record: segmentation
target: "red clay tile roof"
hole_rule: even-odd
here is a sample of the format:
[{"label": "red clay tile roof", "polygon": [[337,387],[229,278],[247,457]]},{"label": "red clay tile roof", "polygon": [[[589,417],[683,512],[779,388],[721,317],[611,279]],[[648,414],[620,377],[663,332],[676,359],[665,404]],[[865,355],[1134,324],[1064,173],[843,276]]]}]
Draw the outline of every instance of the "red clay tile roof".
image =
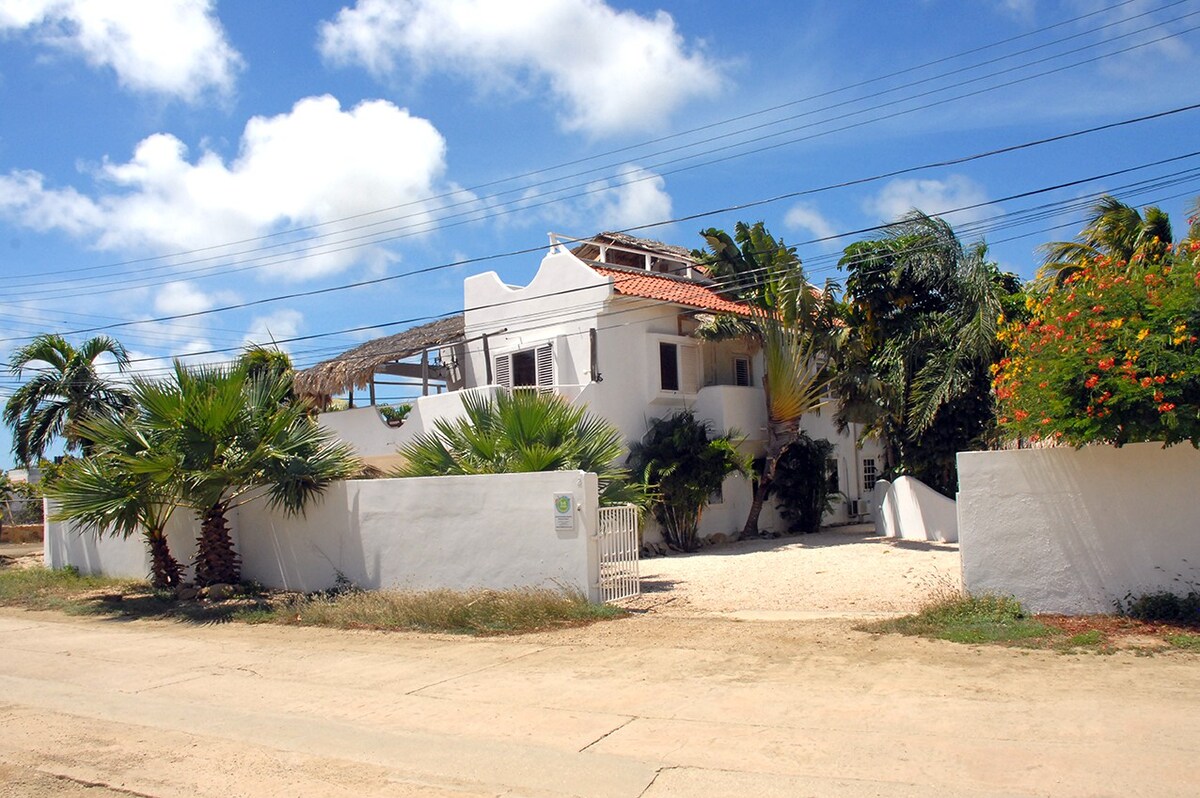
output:
[{"label": "red clay tile roof", "polygon": [[747,316],[752,312],[749,306],[722,297],[709,287],[696,283],[649,272],[639,272],[593,265],[593,269],[600,275],[613,278],[615,291],[622,295],[658,300],[717,313],[729,313]]}]

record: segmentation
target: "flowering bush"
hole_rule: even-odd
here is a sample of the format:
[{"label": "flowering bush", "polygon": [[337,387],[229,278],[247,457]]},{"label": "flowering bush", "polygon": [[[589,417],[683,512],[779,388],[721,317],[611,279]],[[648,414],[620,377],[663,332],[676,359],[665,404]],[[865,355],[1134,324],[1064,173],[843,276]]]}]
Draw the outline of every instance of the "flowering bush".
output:
[{"label": "flowering bush", "polygon": [[1185,241],[1174,247],[1167,245],[1151,259],[1135,258],[1131,264],[1099,257],[1072,274],[1060,285],[1027,299],[1030,321],[1002,323],[999,335],[1007,354],[993,369],[995,394],[999,402],[1001,427],[1014,434],[1031,440],[1052,439],[1075,445],[1159,440],[1171,443],[1187,440],[1200,446],[1200,241]]}]

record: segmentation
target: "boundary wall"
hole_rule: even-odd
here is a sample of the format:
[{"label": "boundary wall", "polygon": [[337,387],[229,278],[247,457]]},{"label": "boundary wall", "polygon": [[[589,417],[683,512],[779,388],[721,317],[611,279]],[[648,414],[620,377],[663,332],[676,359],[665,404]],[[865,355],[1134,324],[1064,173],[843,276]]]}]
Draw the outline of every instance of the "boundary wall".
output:
[{"label": "boundary wall", "polygon": [[909,476],[900,476],[893,482],[881,479],[876,482],[874,492],[876,503],[873,513],[878,534],[886,537],[917,541],[929,541],[953,543],[958,541],[958,524],[956,502],[942,495],[916,478]]},{"label": "boundary wall", "polygon": [[964,585],[969,592],[1014,595],[1029,611],[1072,614],[1109,613],[1130,594],[1164,591],[1183,594],[1200,586],[1200,515],[1195,511],[1200,490],[1200,452],[1185,443],[1165,449],[1155,442],[1121,447],[1099,446],[960,453],[958,457],[959,483],[958,514]]},{"label": "boundary wall", "polygon": [[[242,577],[270,587],[309,592],[333,587],[339,573],[362,588],[437,589],[560,587],[577,590],[598,602],[598,549],[593,536],[598,530],[598,490],[596,474],[572,471],[479,476],[360,480],[335,483],[300,516],[287,516],[258,499],[230,513],[231,532],[242,559]],[[83,573],[100,573],[118,577],[145,578],[150,568],[144,542],[138,535],[127,539],[83,534],[60,522],[46,522],[45,560],[48,567],[77,566]],[[184,564],[194,558],[198,521],[183,508],[172,519],[167,534],[173,554]],[[569,514],[556,507],[556,497],[570,496]]]}]

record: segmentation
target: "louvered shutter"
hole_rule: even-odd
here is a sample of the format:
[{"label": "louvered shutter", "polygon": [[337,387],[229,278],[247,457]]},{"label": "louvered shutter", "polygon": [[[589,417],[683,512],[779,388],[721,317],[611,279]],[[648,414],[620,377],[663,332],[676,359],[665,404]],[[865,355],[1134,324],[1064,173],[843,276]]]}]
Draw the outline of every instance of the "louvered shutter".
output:
[{"label": "louvered shutter", "polygon": [[494,359],[494,368],[495,384],[507,388],[511,387],[511,378],[510,357],[506,353],[505,355],[497,355]]},{"label": "louvered shutter", "polygon": [[679,365],[679,385],[681,393],[694,394],[698,392],[700,384],[700,360],[698,346],[682,345],[678,347]]},{"label": "louvered shutter", "polygon": [[539,347],[535,350],[536,366],[536,382],[540,393],[550,393],[554,384],[552,345],[547,344]]}]

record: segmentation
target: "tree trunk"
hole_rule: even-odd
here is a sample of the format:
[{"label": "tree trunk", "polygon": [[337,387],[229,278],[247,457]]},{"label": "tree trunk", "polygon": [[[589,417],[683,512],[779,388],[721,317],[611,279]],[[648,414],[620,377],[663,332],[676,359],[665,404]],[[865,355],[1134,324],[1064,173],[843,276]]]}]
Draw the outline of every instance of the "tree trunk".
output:
[{"label": "tree trunk", "polygon": [[781,430],[777,422],[768,421],[768,441],[763,472],[760,478],[748,516],[741,534],[742,539],[759,536],[759,518],[780,459],[786,450],[797,440],[799,427],[799,418]]},{"label": "tree trunk", "polygon": [[198,541],[195,580],[197,587],[221,583],[228,584],[237,584],[240,580],[240,557],[234,550],[225,515],[227,508],[224,502],[218,502],[200,514],[201,531]]},{"label": "tree trunk", "polygon": [[162,589],[167,588],[172,589],[178,586],[181,580],[181,569],[179,563],[170,552],[167,540],[161,529],[147,532],[147,540],[151,555],[152,585],[156,588]]},{"label": "tree trunk", "polygon": [[761,511],[765,503],[767,492],[770,486],[770,482],[766,477],[766,467],[764,467],[764,474],[759,479],[750,510],[740,537],[744,539],[758,536],[759,532],[758,522]]}]

